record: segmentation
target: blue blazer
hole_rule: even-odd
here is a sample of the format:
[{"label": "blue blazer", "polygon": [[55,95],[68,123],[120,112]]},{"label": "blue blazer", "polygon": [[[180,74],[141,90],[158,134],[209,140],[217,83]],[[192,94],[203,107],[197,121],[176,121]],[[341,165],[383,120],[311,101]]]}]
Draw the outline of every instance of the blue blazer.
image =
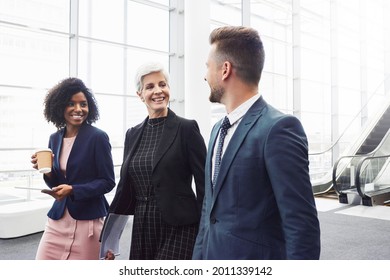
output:
[{"label": "blue blazer", "polygon": [[106,216],[108,208],[108,203],[104,195],[112,190],[115,185],[115,180],[113,163],[108,135],[103,131],[91,125],[84,123],[81,127],[77,135],[68,159],[66,170],[66,178],[60,170],[59,157],[66,128],[60,130],[50,136],[49,145],[55,156],[52,170],[50,178],[44,176],[45,183],[51,188],[55,187],[61,184],[68,184],[73,186],[73,194],[60,201],[55,200],[52,207],[48,213],[48,217],[55,220],[60,219],[63,215],[66,207],[73,218],[77,220],[90,220]]},{"label": "blue blazer", "polygon": [[212,130],[206,159],[205,176],[205,195],[200,226],[193,254],[194,259],[319,259],[320,251],[320,230],[315,203],[309,176],[308,147],[306,136],[299,120],[292,116],[281,113],[268,104],[260,97],[243,117],[224,153],[214,192],[211,187],[212,153],[221,123],[217,123]]},{"label": "blue blazer", "polygon": [[[165,223],[175,226],[195,224],[199,223],[204,194],[204,169],[206,153],[206,147],[203,138],[200,133],[198,125],[195,120],[190,120],[177,116],[174,112],[169,109],[162,137],[155,156],[152,169],[151,182],[154,189],[156,202]],[[136,200],[134,187],[131,183],[131,179],[128,174],[130,160],[137,148],[148,119],[147,117],[142,123],[128,130],[126,135],[123,162],[121,170],[121,176],[117,188],[115,196],[110,206],[109,212],[120,214],[134,215]],[[195,194],[191,184],[194,177],[195,182],[196,194]]]}]

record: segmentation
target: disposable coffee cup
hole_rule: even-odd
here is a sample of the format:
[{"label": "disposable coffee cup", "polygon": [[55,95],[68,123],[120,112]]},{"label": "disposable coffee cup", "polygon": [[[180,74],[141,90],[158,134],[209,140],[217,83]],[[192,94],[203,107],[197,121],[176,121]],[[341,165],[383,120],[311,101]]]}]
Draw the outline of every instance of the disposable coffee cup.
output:
[{"label": "disposable coffee cup", "polygon": [[47,148],[48,149],[41,149],[36,151],[37,158],[38,170],[41,173],[47,173],[51,172],[52,162],[52,150]]}]

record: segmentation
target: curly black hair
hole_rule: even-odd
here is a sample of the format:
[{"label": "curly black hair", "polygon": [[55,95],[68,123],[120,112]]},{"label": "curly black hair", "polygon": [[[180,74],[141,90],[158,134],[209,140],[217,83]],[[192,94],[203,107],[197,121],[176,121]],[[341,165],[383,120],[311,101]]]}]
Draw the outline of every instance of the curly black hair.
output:
[{"label": "curly black hair", "polygon": [[73,95],[78,93],[83,92],[87,100],[89,112],[87,117],[86,122],[90,124],[93,123],[99,119],[99,112],[96,100],[91,90],[86,87],[82,80],[75,78],[70,77],[65,79],[61,81],[55,86],[49,90],[45,98],[44,103],[44,116],[48,122],[52,122],[59,130],[67,125],[64,117],[64,113],[67,106]]}]

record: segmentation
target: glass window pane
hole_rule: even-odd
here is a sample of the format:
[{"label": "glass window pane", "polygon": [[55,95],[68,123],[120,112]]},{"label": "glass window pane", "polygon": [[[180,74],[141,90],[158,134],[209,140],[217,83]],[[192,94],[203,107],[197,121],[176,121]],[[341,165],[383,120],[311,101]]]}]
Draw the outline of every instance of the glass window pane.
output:
[{"label": "glass window pane", "polygon": [[127,38],[130,45],[158,50],[168,52],[169,50],[169,11],[130,1],[128,3],[128,21]]},{"label": "glass window pane", "polygon": [[0,84],[15,85],[21,85],[31,87],[46,87],[51,84],[68,75],[69,49],[68,38],[54,34],[42,33],[37,33],[28,29],[22,30],[16,29],[11,26],[0,26]]},{"label": "glass window pane", "polygon": [[[30,158],[33,149],[39,147],[47,147],[50,134],[56,130],[55,127],[47,123],[43,115],[43,101],[47,91],[43,90],[22,89],[6,87],[0,87],[0,146],[1,150],[0,159],[0,169],[4,170],[21,169],[31,169]],[[14,151],[15,148],[22,149],[28,150]],[[6,156],[13,152],[15,152],[14,156]],[[5,151],[10,148],[10,151]]]},{"label": "glass window pane", "polygon": [[219,25],[241,25],[242,22],[241,17],[241,7],[239,3],[238,5],[236,0],[234,3],[229,3],[229,1],[210,1],[210,19]]},{"label": "glass window pane", "polygon": [[169,4],[170,0],[149,0],[150,2],[154,2],[158,4],[164,5],[165,6],[169,6]]},{"label": "glass window pane", "polygon": [[122,149],[118,149],[118,147],[123,147],[124,131],[124,121],[123,117],[125,108],[124,106],[125,102],[125,97],[121,96],[114,96],[108,95],[94,94],[99,107],[100,118],[95,125],[99,128],[103,130],[108,134],[112,148],[112,152],[113,156],[114,164],[121,164],[123,159],[123,153]]},{"label": "glass window pane", "polygon": [[100,0],[98,1],[94,0],[79,0],[79,14],[81,15],[79,18],[79,35],[100,39],[118,42],[123,42],[124,34],[124,1]]},{"label": "glass window pane", "polygon": [[95,92],[114,94],[123,94],[123,78],[124,56],[124,48],[119,46],[102,43],[98,43],[80,40],[79,45],[79,77],[92,88],[91,89]]},{"label": "glass window pane", "polygon": [[69,0],[38,0],[34,1],[28,0],[0,0],[0,17],[2,21],[15,23],[31,27],[64,32],[67,32],[69,27]]}]

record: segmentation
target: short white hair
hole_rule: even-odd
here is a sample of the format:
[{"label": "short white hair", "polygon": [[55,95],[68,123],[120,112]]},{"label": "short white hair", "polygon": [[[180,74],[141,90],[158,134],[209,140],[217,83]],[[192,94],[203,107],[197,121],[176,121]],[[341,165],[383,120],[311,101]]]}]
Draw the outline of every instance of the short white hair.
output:
[{"label": "short white hair", "polygon": [[153,62],[149,62],[142,65],[137,69],[135,77],[135,83],[137,91],[138,92],[142,91],[143,85],[143,77],[151,73],[160,72],[163,74],[168,85],[169,85],[169,74],[161,63]]}]

